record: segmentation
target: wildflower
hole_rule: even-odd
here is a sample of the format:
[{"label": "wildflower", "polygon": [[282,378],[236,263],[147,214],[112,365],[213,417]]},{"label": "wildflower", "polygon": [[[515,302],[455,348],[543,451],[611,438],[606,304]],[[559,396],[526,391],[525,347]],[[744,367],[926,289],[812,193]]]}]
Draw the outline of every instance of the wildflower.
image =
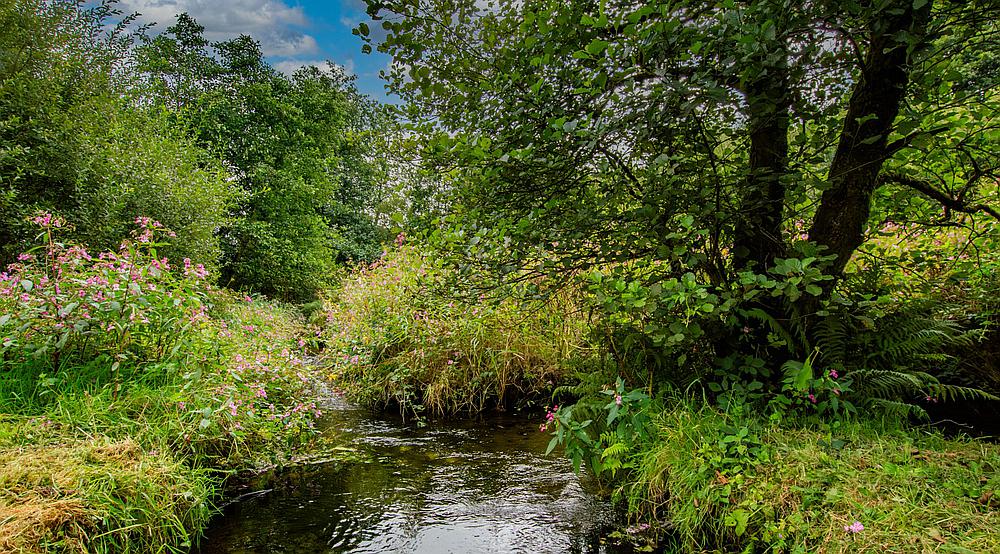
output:
[{"label": "wildflower", "polygon": [[832,369],[829,371],[829,375],[831,379],[837,379],[839,376],[838,372],[834,369]]},{"label": "wildflower", "polygon": [[543,432],[547,431],[547,424],[543,423],[539,425],[539,432]]},{"label": "wildflower", "polygon": [[814,394],[810,393],[808,396],[808,398],[811,402],[815,404],[817,401],[816,397]]},{"label": "wildflower", "polygon": [[622,404],[622,398],[620,394],[617,394],[615,397],[615,401],[616,405],[621,406]]},{"label": "wildflower", "polygon": [[22,262],[27,261],[33,260],[34,259],[34,255],[26,253],[22,253],[20,254],[19,254],[17,259]]},{"label": "wildflower", "polygon": [[858,521],[856,521],[850,525],[844,527],[844,531],[854,534],[858,533],[864,530],[864,526]]},{"label": "wildflower", "polygon": [[748,334],[751,332],[751,328],[748,326],[744,326],[742,329],[742,330],[744,334]]}]

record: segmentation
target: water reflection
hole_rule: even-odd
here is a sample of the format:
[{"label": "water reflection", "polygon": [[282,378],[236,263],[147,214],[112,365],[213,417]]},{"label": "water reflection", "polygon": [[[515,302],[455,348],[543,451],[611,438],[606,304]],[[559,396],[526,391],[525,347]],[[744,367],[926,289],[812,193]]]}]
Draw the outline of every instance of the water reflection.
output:
[{"label": "water reflection", "polygon": [[333,443],[354,445],[361,454],[361,462],[321,464],[285,472],[268,485],[274,492],[230,505],[209,532],[201,548],[202,554],[231,553],[406,552],[411,553],[522,552],[555,553],[613,552],[599,540],[602,533],[615,522],[609,504],[593,494],[591,484],[574,474],[568,460],[542,456],[549,437],[532,426],[510,419],[428,426],[422,429],[348,408],[333,411],[324,424]]}]

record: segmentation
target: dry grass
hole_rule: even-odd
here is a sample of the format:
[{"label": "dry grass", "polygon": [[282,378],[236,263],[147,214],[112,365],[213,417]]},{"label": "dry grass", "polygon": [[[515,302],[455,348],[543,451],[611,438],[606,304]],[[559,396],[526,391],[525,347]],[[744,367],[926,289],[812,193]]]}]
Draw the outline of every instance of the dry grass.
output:
[{"label": "dry grass", "polygon": [[126,545],[135,550],[158,551],[190,542],[187,529],[193,529],[209,515],[208,500],[213,491],[206,486],[203,473],[188,469],[167,454],[144,451],[134,440],[87,442],[65,437],[63,441],[37,444],[8,445],[0,449],[0,535],[0,552],[116,552]]}]

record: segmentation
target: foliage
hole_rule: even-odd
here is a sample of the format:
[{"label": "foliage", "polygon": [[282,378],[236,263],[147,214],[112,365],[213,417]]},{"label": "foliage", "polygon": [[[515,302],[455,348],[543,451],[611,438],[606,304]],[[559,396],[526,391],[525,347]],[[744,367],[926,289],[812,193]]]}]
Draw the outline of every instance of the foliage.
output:
[{"label": "foliage", "polygon": [[[605,385],[599,393],[609,401],[605,406],[596,400],[599,410],[594,410],[592,398],[583,398],[572,405],[561,408],[557,406],[547,414],[546,421],[540,428],[543,432],[554,426],[547,453],[551,453],[557,445],[562,445],[578,472],[584,460],[595,476],[615,479],[620,472],[626,472],[635,468],[635,454],[647,446],[651,438],[649,434],[651,403],[649,396],[639,389],[626,391],[624,379],[618,377],[614,386]],[[580,413],[599,415],[599,420],[586,419],[581,421]]]},{"label": "foliage", "polygon": [[658,437],[643,454],[635,480],[622,488],[634,511],[652,520],[670,522],[676,547],[699,552],[725,545],[728,550],[788,552],[851,552],[887,549],[891,551],[938,549],[965,552],[989,551],[996,540],[995,490],[1000,483],[996,446],[966,439],[943,439],[939,434],[920,431],[901,432],[893,423],[881,424],[874,420],[845,425],[832,441],[827,433],[773,426],[750,413],[737,411],[723,412],[699,402],[679,401],[657,417]]},{"label": "foliage", "polygon": [[[149,216],[168,224],[180,235],[169,254],[178,258],[190,257],[214,267],[220,252],[214,233],[224,224],[229,191],[224,168],[161,116],[142,107],[128,105],[123,97],[122,83],[129,74],[125,63],[133,37],[125,31],[132,18],[122,19],[112,3],[47,2],[42,1],[5,2],[0,8],[2,50],[6,53],[0,64],[0,79],[3,83],[0,101],[0,230],[4,251],[0,253],[0,262],[9,263],[33,237],[24,220],[38,209],[57,211],[73,225],[74,237],[96,249],[114,248],[136,216]],[[117,17],[121,25],[108,24]]]},{"label": "foliage", "polygon": [[[789,8],[778,1],[711,4],[675,0],[652,2],[501,2],[485,7],[473,1],[397,0],[368,2],[368,13],[389,35],[376,46],[396,60],[387,76],[389,87],[404,98],[413,129],[424,142],[424,160],[452,191],[452,208],[431,238],[468,272],[552,289],[582,275],[609,328],[609,346],[624,371],[645,364],[656,381],[686,387],[697,381],[723,398],[786,396],[788,364],[812,356],[822,321],[840,308],[842,281],[862,268],[881,227],[891,220],[926,229],[959,226],[985,231],[999,214],[990,204],[996,185],[997,80],[976,77],[991,61],[960,52],[996,49],[996,25],[983,15],[996,13],[993,3],[892,1],[848,6],[821,2]],[[374,47],[368,24],[356,30]],[[839,412],[826,398],[814,404]],[[950,242],[951,255],[963,246]]]},{"label": "foliage", "polygon": [[326,69],[305,66],[290,77],[278,73],[265,60],[259,44],[247,35],[214,44],[204,38],[204,28],[185,13],[164,33],[146,41],[137,51],[140,74],[146,83],[134,93],[169,109],[177,121],[190,128],[200,144],[224,160],[233,170],[239,192],[231,224],[222,230],[223,282],[235,288],[252,290],[289,300],[310,301],[326,284],[335,262],[351,260],[370,262],[379,254],[384,235],[370,216],[379,184],[383,181],[378,135],[389,123],[385,112],[378,105],[360,95],[344,71],[331,63]]},{"label": "foliage", "polygon": [[[314,403],[302,400],[309,384],[303,359],[303,324],[294,310],[212,288],[205,268],[186,259],[174,265],[157,252],[171,233],[150,218],[139,218],[137,233],[118,250],[91,257],[81,245],[61,242],[64,220],[42,213],[34,219],[42,228],[40,248],[25,254],[3,274],[0,375],[0,479],[11,479],[0,502],[15,515],[0,524],[1,541],[18,541],[18,548],[46,548],[49,543],[79,544],[82,539],[96,551],[143,551],[151,546],[179,549],[194,541],[207,521],[223,474],[205,470],[231,470],[281,462],[308,436],[318,412]],[[55,465],[37,466],[25,462],[28,449]],[[16,538],[13,533],[30,527],[35,531]],[[59,469],[53,478],[44,476],[50,466]]]},{"label": "foliage", "polygon": [[489,299],[484,294],[466,302],[462,291],[441,289],[450,283],[447,269],[442,269],[417,246],[405,245],[390,250],[386,256],[344,280],[325,316],[326,325],[322,338],[326,345],[325,355],[334,367],[334,376],[346,382],[346,388],[365,403],[376,406],[397,405],[404,413],[425,410],[432,414],[478,412],[492,406],[504,408],[556,385],[564,376],[572,359],[590,356],[585,336],[586,323],[572,296],[565,294],[538,305],[523,304],[510,299]]}]

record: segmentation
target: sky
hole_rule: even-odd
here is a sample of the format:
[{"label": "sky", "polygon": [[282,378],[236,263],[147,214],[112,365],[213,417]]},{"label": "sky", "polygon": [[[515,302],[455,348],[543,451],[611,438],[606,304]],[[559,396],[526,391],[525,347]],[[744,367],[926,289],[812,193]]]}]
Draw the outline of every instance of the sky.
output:
[{"label": "sky", "polygon": [[326,59],[336,63],[357,77],[358,90],[378,100],[392,102],[393,98],[387,97],[378,74],[390,61],[389,56],[377,53],[361,54],[362,40],[350,32],[361,21],[370,22],[362,0],[120,0],[118,6],[126,13],[138,12],[142,23],[157,22],[149,34],[161,32],[172,24],[177,14],[187,12],[205,27],[206,38],[211,41],[225,40],[243,34],[248,34],[261,43],[262,49],[269,62],[278,70],[289,74],[304,64],[325,66]]}]

